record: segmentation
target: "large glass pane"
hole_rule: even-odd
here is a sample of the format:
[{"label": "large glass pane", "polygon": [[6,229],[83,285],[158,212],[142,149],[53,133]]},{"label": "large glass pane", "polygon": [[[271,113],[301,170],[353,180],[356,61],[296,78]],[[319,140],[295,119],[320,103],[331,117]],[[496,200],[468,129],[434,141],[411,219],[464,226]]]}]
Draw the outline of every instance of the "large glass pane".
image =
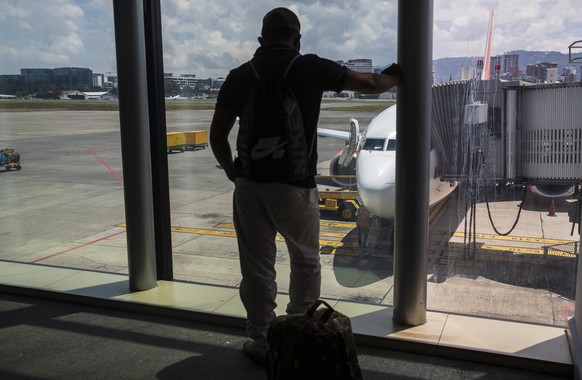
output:
[{"label": "large glass pane", "polygon": [[[437,1],[435,5],[434,66],[437,85],[433,89],[433,139],[443,159],[440,174],[457,188],[451,197],[432,211],[429,256],[429,308],[449,312],[559,326],[566,326],[567,318],[573,315],[578,247],[580,239],[578,227],[572,224],[578,198],[580,173],[580,113],[578,105],[582,95],[580,83],[572,83],[573,76],[561,75],[576,69],[568,61],[568,32],[554,29],[555,34],[546,34],[546,19],[540,4],[520,2],[491,2],[489,9],[476,2],[468,2],[460,9],[455,2]],[[568,14],[573,2],[565,2],[562,9],[553,9],[556,20],[575,29],[582,25]],[[527,33],[527,39],[506,39],[509,34],[518,36]]]},{"label": "large glass pane", "polygon": [[[257,38],[260,34],[262,16],[274,6],[264,1],[249,3],[242,7],[231,2],[220,3],[203,1],[185,4],[174,1],[162,1],[168,141],[172,148],[168,154],[170,182],[173,235],[174,273],[176,279],[238,287],[241,280],[236,237],[232,222],[232,201],[234,186],[227,180],[208,147],[181,146],[177,132],[208,131],[218,90],[230,70],[250,59],[259,45]],[[321,259],[323,266],[322,296],[378,304],[385,301],[392,288],[392,257],[386,242],[380,242],[390,231],[383,225],[370,234],[370,240],[379,239],[378,248],[371,256],[363,259],[364,252],[359,250],[354,215],[358,204],[353,165],[340,171],[337,164],[338,153],[346,147],[345,138],[318,138],[318,172],[327,177],[319,180],[321,194]],[[333,4],[317,2],[313,4],[294,4],[290,7],[299,14],[303,29],[301,53],[312,53],[344,63],[357,70],[372,70],[395,61],[396,2],[382,2],[374,4],[373,9],[350,3]],[[363,128],[381,111],[394,104],[393,93],[361,100],[356,93],[328,93],[323,101],[318,127],[346,132],[350,130],[350,118],[355,117]],[[278,260],[277,264],[279,292],[288,292],[289,260],[284,242],[280,237],[277,241]],[[231,145],[234,150],[238,126],[237,122],[231,136]],[[329,178],[330,174],[352,175],[352,178]],[[357,44],[366,40],[367,49]]]},{"label": "large glass pane", "polygon": [[3,221],[0,233],[0,259],[59,266],[119,272],[127,272],[125,228],[117,226],[124,221],[119,119],[117,110],[113,19],[111,2],[61,1],[3,1],[0,5],[0,33],[2,44],[0,59],[0,150],[0,216]]},{"label": "large glass pane", "polygon": [[[579,164],[580,126],[576,121],[560,126],[555,120],[580,120],[570,102],[562,101],[546,129],[540,122],[544,108],[536,104],[542,96],[549,103],[554,94],[525,89],[522,82],[557,78],[569,65],[564,59],[567,48],[560,33],[538,36],[539,48],[524,40],[504,38],[519,30],[542,31],[546,13],[540,8],[531,13],[531,3],[496,1],[489,5],[496,8],[490,58],[484,59],[491,10],[473,2],[461,3],[435,0],[434,55],[433,164],[431,171],[430,243],[427,254],[428,308],[433,310],[562,326],[573,311],[577,230],[572,228],[568,212],[576,198],[566,190],[579,181],[580,173],[553,176],[571,164]],[[187,144],[180,133],[193,131],[205,141],[219,87],[229,70],[251,58],[256,47],[262,15],[273,6],[261,1],[242,7],[227,3],[163,1],[162,5],[166,83],[169,156],[175,278],[236,287],[240,282],[237,247],[232,221],[232,186],[203,142]],[[390,191],[385,201],[369,205],[373,213],[367,244],[360,245],[353,213],[362,203],[350,182],[350,178],[320,178],[321,214],[321,255],[323,270],[322,296],[373,304],[392,305],[393,221],[390,217]],[[302,53],[315,53],[353,66],[353,70],[365,70],[356,59],[370,59],[373,67],[380,68],[396,60],[396,1],[371,4],[322,2],[311,4],[294,3],[291,7],[299,14],[303,26]],[[364,137],[358,159],[370,154],[382,158],[379,165],[365,165],[371,171],[394,165],[395,135],[372,135],[373,119],[395,102],[390,99],[353,99],[352,94],[342,93],[323,100],[319,127],[349,132],[351,117],[356,118]],[[346,141],[320,137],[318,141],[319,169],[322,175],[354,174],[355,163],[341,170],[332,163],[346,146]],[[289,268],[285,244],[278,240],[278,282],[280,292],[287,292]],[[544,158],[544,148],[565,153],[552,158],[555,172],[551,177],[535,171],[535,151]],[[394,123],[390,112],[375,120],[382,131]],[[573,2],[564,2],[564,11],[551,13],[568,17]],[[561,50],[555,55],[542,55],[528,50]],[[480,71],[491,69],[491,80],[481,80]],[[564,19],[571,28],[579,27],[579,21]],[[550,188],[556,197],[539,196]],[[567,98],[580,99],[576,88]],[[230,139],[234,149],[237,125]],[[548,85],[559,94],[561,85]]]}]

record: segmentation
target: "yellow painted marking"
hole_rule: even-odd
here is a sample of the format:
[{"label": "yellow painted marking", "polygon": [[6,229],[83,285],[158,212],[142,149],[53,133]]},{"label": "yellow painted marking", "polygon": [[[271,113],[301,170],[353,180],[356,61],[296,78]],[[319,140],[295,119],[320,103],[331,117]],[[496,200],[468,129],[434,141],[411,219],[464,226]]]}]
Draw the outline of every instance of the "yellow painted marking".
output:
[{"label": "yellow painted marking", "polygon": [[236,237],[236,233],[233,231],[222,231],[206,229],[195,228],[181,227],[171,227],[172,232],[182,233],[199,234],[204,235],[219,236],[232,237]]},{"label": "yellow painted marking", "polygon": [[572,258],[576,257],[576,254],[562,251],[556,250],[550,250],[552,249],[548,250],[548,255],[551,256],[567,257]]},{"label": "yellow painted marking", "polygon": [[[488,254],[483,251],[490,251],[509,252],[518,255],[543,255],[545,250],[541,249],[516,247],[503,246],[489,245],[485,244],[477,247],[477,257],[481,259],[488,259],[501,260],[510,259],[510,257],[505,256],[501,256],[497,254]],[[449,251],[444,251],[442,258],[455,259],[463,256],[461,249],[453,252]],[[569,257],[575,257],[575,255],[567,252],[552,250],[548,250],[548,256]],[[471,247],[468,247],[468,251],[471,252]]]},{"label": "yellow painted marking", "polygon": [[[352,222],[336,222],[324,221],[320,221],[320,225],[322,226],[329,227],[352,228],[352,229],[356,227],[356,224]],[[231,223],[226,223],[222,224],[219,224],[214,227],[218,228],[223,228],[234,229],[234,225]]]},{"label": "yellow painted marking", "polygon": [[[513,241],[546,244],[562,244],[573,243],[574,241],[570,240],[550,239],[530,237],[516,236],[503,236],[491,234],[486,234],[479,233],[475,234],[476,238],[484,239]],[[463,237],[466,235],[461,232],[457,232],[453,235],[456,237]],[[472,238],[473,236],[472,234],[467,236]]]},{"label": "yellow painted marking", "polygon": [[478,248],[482,250],[501,251],[506,251],[518,254],[526,254],[543,255],[543,249],[516,247],[502,246],[490,245],[484,244]]},{"label": "yellow painted marking", "polygon": [[[349,248],[357,246],[356,241],[343,243],[342,241],[330,240],[320,240],[321,254],[344,254],[356,256],[359,254]],[[483,250],[511,252],[515,254],[544,255],[544,249],[503,246],[483,244],[478,246],[478,251],[482,257]],[[171,227],[172,232],[236,238],[236,232],[232,231],[224,231],[209,229],[182,227]],[[567,243],[572,241],[519,237],[512,237],[484,234],[477,234],[477,237],[493,239],[527,242],[558,242]],[[391,257],[391,255],[384,253],[383,247],[387,250],[387,245],[380,244],[377,249],[372,252],[372,256],[381,257]],[[575,257],[575,255],[566,252],[554,250],[548,250],[548,256]],[[461,255],[459,252],[445,252],[439,262]],[[322,233],[321,236],[336,237],[344,238],[346,234],[336,233]],[[218,224],[216,228],[233,228],[233,224]],[[283,236],[277,235],[276,241],[284,242]],[[126,223],[119,223],[115,227],[126,227]],[[457,232],[455,235],[462,235]],[[494,259],[499,260],[497,256]]]},{"label": "yellow painted marking", "polygon": [[[345,233],[340,233],[332,232],[320,231],[320,236],[331,237],[333,237],[342,239],[346,237],[348,235]],[[234,229],[234,225],[232,224],[219,224],[214,227],[220,228],[233,229]]]},{"label": "yellow painted marking", "polygon": [[356,227],[356,224],[352,222],[336,222],[324,221],[320,221],[320,225],[323,226],[330,227],[349,228],[353,229],[354,228]]}]

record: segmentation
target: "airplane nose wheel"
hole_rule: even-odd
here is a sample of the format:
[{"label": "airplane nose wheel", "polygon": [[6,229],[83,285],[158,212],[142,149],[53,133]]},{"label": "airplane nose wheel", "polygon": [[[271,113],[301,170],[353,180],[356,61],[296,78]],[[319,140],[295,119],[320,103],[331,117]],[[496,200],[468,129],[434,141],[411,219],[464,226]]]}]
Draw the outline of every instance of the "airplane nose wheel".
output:
[{"label": "airplane nose wheel", "polygon": [[355,207],[351,204],[347,203],[349,204],[343,204],[343,205],[339,207],[338,211],[342,218],[347,221],[353,220],[356,211]]}]

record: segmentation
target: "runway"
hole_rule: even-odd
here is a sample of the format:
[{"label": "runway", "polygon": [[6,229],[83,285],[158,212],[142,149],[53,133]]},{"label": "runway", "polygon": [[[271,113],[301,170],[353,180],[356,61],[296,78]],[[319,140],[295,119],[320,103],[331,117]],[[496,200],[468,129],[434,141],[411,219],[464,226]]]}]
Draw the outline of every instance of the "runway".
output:
[{"label": "runway", "polygon": [[[1,114],[0,145],[11,145],[21,154],[22,171],[0,172],[0,221],[0,259],[109,272],[128,273],[123,203],[123,182],[118,113],[113,111],[40,111],[36,112],[5,112]],[[427,253],[428,309],[558,326],[565,326],[567,316],[573,314],[576,258],[543,247],[580,241],[578,233],[572,235],[566,207],[560,202],[554,216],[548,216],[547,207],[541,200],[528,199],[516,228],[509,236],[501,236],[492,229],[484,204],[477,204],[476,234],[468,236],[464,234],[465,213],[457,201],[453,197],[431,214],[429,248]],[[240,281],[235,233],[232,224],[232,185],[219,169],[209,149],[169,154],[171,216],[175,279],[180,280],[236,287]],[[323,282],[322,296],[365,303],[391,305],[393,293],[393,250],[389,237],[390,226],[379,221],[372,225],[369,248],[361,249],[357,244],[357,231],[353,222],[345,222],[331,212],[322,212],[320,246]],[[167,113],[168,131],[208,129],[213,111],[173,111]],[[322,110],[319,127],[348,130],[350,117],[357,117],[364,128],[375,114],[366,112]],[[505,230],[514,222],[519,200],[505,200],[492,203],[493,220]],[[342,142],[329,138],[319,138],[319,170],[325,175],[331,158],[342,146]],[[278,239],[278,291],[285,293],[288,285],[288,258],[283,240]]]}]

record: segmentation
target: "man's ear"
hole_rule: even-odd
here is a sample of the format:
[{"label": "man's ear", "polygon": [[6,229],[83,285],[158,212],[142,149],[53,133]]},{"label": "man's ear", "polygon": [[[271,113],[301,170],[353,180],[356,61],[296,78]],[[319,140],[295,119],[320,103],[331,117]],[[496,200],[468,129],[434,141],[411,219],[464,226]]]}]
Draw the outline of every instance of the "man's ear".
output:
[{"label": "man's ear", "polygon": [[301,51],[300,50],[301,45],[300,41],[301,39],[301,35],[299,35],[294,37],[294,46],[297,52]]}]

